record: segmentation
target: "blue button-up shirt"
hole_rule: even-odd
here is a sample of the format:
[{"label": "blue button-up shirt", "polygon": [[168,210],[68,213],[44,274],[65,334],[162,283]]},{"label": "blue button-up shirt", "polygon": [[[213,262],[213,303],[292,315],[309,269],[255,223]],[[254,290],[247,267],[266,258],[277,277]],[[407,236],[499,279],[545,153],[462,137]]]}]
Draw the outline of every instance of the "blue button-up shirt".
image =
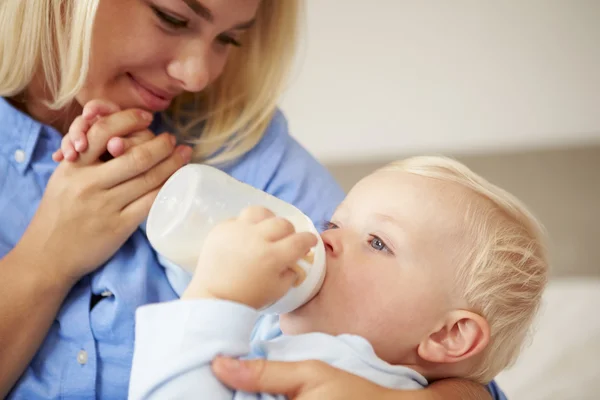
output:
[{"label": "blue button-up shirt", "polygon": [[[70,291],[40,348],[9,395],[13,399],[48,399],[52,398],[73,399],[99,398],[114,399],[126,398],[133,351],[135,310],[141,305],[175,299],[176,295],[169,284],[153,250],[142,230],[137,230],[110,260],[93,273],[80,280]],[[56,166],[50,155],[60,146],[61,135],[51,127],[41,124],[12,107],[6,100],[0,97],[0,257],[6,255],[20,239],[37,209],[48,181]],[[224,169],[234,177],[296,205],[316,222],[328,219],[343,197],[342,191],[327,171],[290,136],[284,116],[278,111],[271,122],[264,136],[254,149]],[[92,308],[90,304],[93,295],[111,293]],[[155,132],[163,132],[159,121],[153,125]]]}]

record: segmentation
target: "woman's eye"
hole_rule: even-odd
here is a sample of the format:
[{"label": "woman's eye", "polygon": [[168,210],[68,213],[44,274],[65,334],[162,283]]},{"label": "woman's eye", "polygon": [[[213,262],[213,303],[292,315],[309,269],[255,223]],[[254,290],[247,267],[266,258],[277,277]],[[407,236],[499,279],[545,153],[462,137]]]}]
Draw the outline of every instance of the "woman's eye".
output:
[{"label": "woman's eye", "polygon": [[369,245],[374,249],[378,251],[390,252],[390,250],[386,244],[380,238],[376,236],[372,236],[369,241]]},{"label": "woman's eye", "polygon": [[177,18],[164,12],[157,8],[153,7],[152,8],[155,14],[160,20],[170,26],[171,28],[180,29],[186,28],[188,25],[188,21]]},{"label": "woman's eye", "polygon": [[218,37],[219,42],[223,45],[232,45],[237,47],[241,47],[241,43],[233,37],[225,35],[222,35]]}]

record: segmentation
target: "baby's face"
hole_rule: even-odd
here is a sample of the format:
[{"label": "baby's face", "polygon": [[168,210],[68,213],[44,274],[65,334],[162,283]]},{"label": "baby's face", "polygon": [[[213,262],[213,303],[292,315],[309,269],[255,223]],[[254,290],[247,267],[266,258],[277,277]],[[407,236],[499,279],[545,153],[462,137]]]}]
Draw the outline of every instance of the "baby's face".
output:
[{"label": "baby's face", "polygon": [[335,335],[345,333],[361,335],[370,341],[378,355],[390,363],[410,363],[420,342],[438,329],[444,314],[460,306],[454,302],[451,293],[456,262],[463,237],[460,208],[466,192],[457,185],[398,171],[379,171],[365,178],[354,187],[335,213],[327,230],[322,234],[327,256],[327,273],[322,289],[308,304],[280,318],[283,333],[294,334],[309,332],[323,332]]}]

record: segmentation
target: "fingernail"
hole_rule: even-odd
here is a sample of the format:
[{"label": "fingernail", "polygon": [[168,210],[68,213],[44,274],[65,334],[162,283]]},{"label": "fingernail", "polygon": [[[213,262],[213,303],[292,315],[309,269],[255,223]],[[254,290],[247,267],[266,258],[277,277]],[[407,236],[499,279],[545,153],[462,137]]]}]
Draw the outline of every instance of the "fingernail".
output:
[{"label": "fingernail", "polygon": [[173,146],[174,145],[177,143],[177,140],[175,136],[174,135],[170,135],[170,139]]},{"label": "fingernail", "polygon": [[96,113],[94,113],[90,110],[88,108],[84,108],[83,111],[82,116],[86,119],[90,119]]},{"label": "fingernail", "polygon": [[74,141],[74,146],[75,148],[78,152],[82,151],[83,147],[83,141],[80,139],[78,139]]},{"label": "fingernail", "polygon": [[182,146],[176,151],[178,151],[180,155],[186,163],[190,161],[192,153],[192,149],[190,147],[186,146]]},{"label": "fingernail", "polygon": [[139,111],[139,114],[142,119],[148,121],[152,121],[153,118],[152,114],[149,113],[145,111]]}]

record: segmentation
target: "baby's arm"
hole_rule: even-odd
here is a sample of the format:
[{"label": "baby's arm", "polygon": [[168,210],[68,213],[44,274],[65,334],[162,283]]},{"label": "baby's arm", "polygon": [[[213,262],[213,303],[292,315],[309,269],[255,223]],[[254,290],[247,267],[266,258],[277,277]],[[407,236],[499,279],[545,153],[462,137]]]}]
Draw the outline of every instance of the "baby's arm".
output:
[{"label": "baby's arm", "polygon": [[[263,208],[251,207],[244,210],[239,217],[218,224],[205,239],[193,278],[180,301],[150,305],[139,308],[136,315],[136,336],[129,396],[133,399],[162,398],[232,399],[234,393],[219,382],[211,370],[212,360],[219,355],[238,357],[249,355],[252,330],[259,315],[258,310],[282,297],[297,279],[290,267],[316,244],[317,238],[308,232],[296,233],[292,225]],[[240,392],[235,394],[236,399],[274,398],[269,395],[251,395]]]},{"label": "baby's arm", "polygon": [[[242,304],[220,300],[191,300],[149,305],[139,308],[136,314],[136,330],[135,347],[129,391],[129,399],[211,399],[218,400],[233,399],[234,392],[222,384],[212,373],[211,364],[215,357],[222,354],[234,357],[246,356],[250,350],[250,337],[254,324],[258,317],[257,311]],[[249,395],[243,398],[256,399],[261,397]]]}]

